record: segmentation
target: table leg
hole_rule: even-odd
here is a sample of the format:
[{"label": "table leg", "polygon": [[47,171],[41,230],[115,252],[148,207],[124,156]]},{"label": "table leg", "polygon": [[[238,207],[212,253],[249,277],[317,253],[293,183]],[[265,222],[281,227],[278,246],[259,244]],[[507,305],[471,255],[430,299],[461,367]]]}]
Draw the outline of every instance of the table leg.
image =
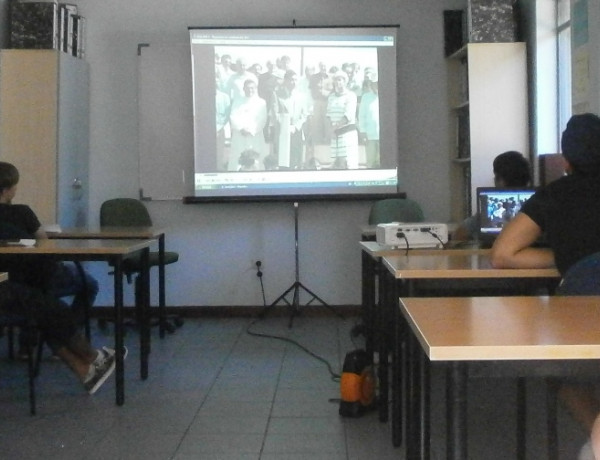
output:
[{"label": "table leg", "polygon": [[517,457],[516,455],[517,460],[525,460],[526,456],[526,379],[522,377],[517,377],[517,421],[516,425]]},{"label": "table leg", "polygon": [[362,316],[365,340],[365,350],[371,360],[373,360],[374,350],[374,337],[375,299],[375,276],[374,261],[372,257],[363,251],[361,260],[362,274]]},{"label": "table leg", "polygon": [[165,281],[165,236],[163,232],[158,238],[159,260],[158,273],[159,271],[159,334],[160,338],[165,338],[166,322],[166,304]]},{"label": "table leg", "polygon": [[558,403],[557,400],[557,385],[554,379],[548,378],[546,380],[546,385],[547,427],[547,434],[548,440],[547,444],[548,450],[548,460],[558,460],[558,443],[557,420]]},{"label": "table leg", "polygon": [[418,344],[419,348],[419,352],[418,356],[420,373],[418,386],[421,388],[420,409],[420,447],[421,459],[425,460],[429,460],[430,456],[430,445],[431,433],[430,428],[431,416],[430,395],[431,397],[430,374],[431,370],[429,360]]},{"label": "table leg", "polygon": [[381,259],[378,264],[379,278],[379,305],[377,306],[378,322],[378,331],[377,344],[379,356],[378,372],[379,386],[379,396],[378,400],[379,418],[380,422],[388,422],[389,384],[388,353],[388,338],[389,324],[387,311],[389,308],[389,294],[391,278],[381,265]]},{"label": "table leg", "polygon": [[88,292],[88,287],[83,267],[79,261],[74,261],[75,266],[82,283],[83,291],[82,295],[85,299],[84,318],[84,329],[85,335],[89,342],[91,337],[90,322],[90,314],[92,306],[90,304]]},{"label": "table leg", "polygon": [[114,292],[115,310],[114,314],[115,328],[115,343],[116,365],[116,404],[120,406],[124,404],[124,377],[123,340],[123,280],[122,257],[116,257],[113,263],[114,269]]},{"label": "table leg", "polygon": [[446,379],[447,393],[446,391],[447,419],[447,458],[450,460],[467,460],[467,370],[467,364],[463,362],[450,362],[448,366]]},{"label": "table leg", "polygon": [[[408,361],[403,356],[403,350],[407,349],[406,344],[407,334],[404,319],[400,313],[399,302],[400,292],[399,285],[403,281],[393,280],[392,299],[388,300],[393,307],[392,317],[393,327],[392,354],[392,438],[392,442],[395,447],[399,447],[402,443],[402,415],[403,395],[406,394],[402,387],[404,381],[403,377],[406,373],[405,367]],[[410,442],[410,433],[407,432],[407,442]]]},{"label": "table leg", "polygon": [[404,367],[405,371],[404,373],[406,382],[405,404],[406,408],[406,458],[416,459],[420,458],[418,449],[419,445],[419,421],[418,417],[419,411],[419,392],[417,378],[419,370],[417,356],[418,346],[413,335],[409,333],[406,341],[406,363]]},{"label": "table leg", "polygon": [[142,270],[139,275],[140,277],[141,300],[140,311],[140,352],[141,356],[140,363],[140,375],[141,379],[146,380],[148,376],[148,357],[150,350],[150,304],[149,281],[149,249],[145,248],[142,252],[141,260]]}]

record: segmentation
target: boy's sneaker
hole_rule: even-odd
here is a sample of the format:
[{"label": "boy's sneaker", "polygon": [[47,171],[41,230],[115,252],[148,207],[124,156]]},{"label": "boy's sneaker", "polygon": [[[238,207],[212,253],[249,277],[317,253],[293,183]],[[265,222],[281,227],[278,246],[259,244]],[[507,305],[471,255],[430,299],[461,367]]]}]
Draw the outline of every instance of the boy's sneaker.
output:
[{"label": "boy's sneaker", "polygon": [[114,355],[107,355],[102,362],[103,363],[93,365],[94,367],[94,372],[91,378],[84,383],[84,387],[89,394],[94,394],[107,379],[114,371],[115,367],[115,359]]},{"label": "boy's sneaker", "polygon": [[[84,382],[84,387],[89,394],[94,394],[114,371],[116,362],[115,351],[114,349],[103,347],[100,351],[104,354],[103,358],[98,362],[94,364],[94,374],[88,381]],[[128,353],[128,349],[124,346],[123,351],[123,358],[125,359]]]}]

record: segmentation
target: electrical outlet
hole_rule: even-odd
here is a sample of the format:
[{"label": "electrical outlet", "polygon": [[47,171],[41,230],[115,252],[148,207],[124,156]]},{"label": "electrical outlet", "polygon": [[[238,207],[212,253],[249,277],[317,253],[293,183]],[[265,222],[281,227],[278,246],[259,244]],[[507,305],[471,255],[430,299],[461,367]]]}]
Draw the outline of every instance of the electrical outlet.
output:
[{"label": "electrical outlet", "polygon": [[256,274],[260,279],[262,277],[264,268],[262,265],[262,261],[258,260],[256,262],[255,260]]}]

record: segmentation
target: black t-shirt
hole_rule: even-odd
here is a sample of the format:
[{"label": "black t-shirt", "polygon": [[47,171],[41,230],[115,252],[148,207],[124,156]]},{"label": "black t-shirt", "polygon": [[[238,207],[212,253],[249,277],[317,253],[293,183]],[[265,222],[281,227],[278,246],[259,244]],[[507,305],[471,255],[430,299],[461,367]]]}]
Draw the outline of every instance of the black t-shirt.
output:
[{"label": "black t-shirt", "polygon": [[547,243],[554,250],[556,266],[562,275],[576,262],[584,257],[600,251],[600,176],[585,176],[574,174],[559,179],[538,190],[521,208],[521,212],[529,216],[544,232]]},{"label": "black t-shirt", "polygon": [[[24,257],[16,255],[3,255],[0,259],[0,271],[8,272],[10,280],[43,289],[47,288],[56,268],[56,262],[45,256],[30,256]],[[42,226],[31,208],[26,205],[0,204],[0,240],[6,240],[28,238],[34,238],[35,232]]]},{"label": "black t-shirt", "polygon": [[[34,235],[42,225],[30,206],[18,204],[6,204],[0,203],[0,234],[0,239],[23,238],[34,238]],[[9,234],[12,230],[15,234],[12,236]],[[7,233],[6,237],[3,233]]]}]

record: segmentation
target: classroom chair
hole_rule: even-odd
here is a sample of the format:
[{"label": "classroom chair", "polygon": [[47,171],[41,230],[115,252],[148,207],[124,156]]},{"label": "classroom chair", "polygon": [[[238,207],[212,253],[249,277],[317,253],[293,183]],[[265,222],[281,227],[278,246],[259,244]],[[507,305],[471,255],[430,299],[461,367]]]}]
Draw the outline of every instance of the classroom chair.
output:
[{"label": "classroom chair", "polygon": [[[600,251],[580,260],[569,268],[563,277],[556,291],[556,295],[571,296],[591,296],[600,295]],[[548,449],[552,458],[557,458],[558,446],[557,415],[557,392],[560,382],[553,379],[548,379],[547,406]]]},{"label": "classroom chair", "polygon": [[[131,198],[116,198],[105,201],[101,206],[100,213],[100,227],[110,226],[123,227],[151,227],[153,224],[149,213],[144,203],[139,200]],[[141,260],[139,257],[124,260],[123,270],[129,282],[131,282],[132,276],[135,276],[135,301],[137,307],[139,296],[139,274],[141,270]],[[179,317],[175,315],[169,315],[169,318],[162,318],[165,322],[164,327],[169,333],[173,333],[175,329],[183,324],[183,320]],[[180,255],[176,252],[165,251],[164,256],[165,266],[177,262]],[[156,251],[151,251],[149,255],[149,263],[151,268],[159,266],[159,253]],[[160,325],[160,321],[154,325]]]},{"label": "classroom chair", "polygon": [[34,358],[34,348],[29,340],[26,341],[27,362],[28,376],[28,385],[30,412],[31,415],[36,415],[35,379],[39,372],[39,366],[41,359],[43,339],[34,323],[24,316],[5,313],[0,313],[0,331],[5,331],[8,339],[8,354],[10,359],[14,361],[14,329],[18,328],[29,337],[37,336],[38,345],[36,355]]},{"label": "classroom chair", "polygon": [[374,202],[370,210],[368,221],[368,225],[376,225],[381,223],[398,222],[402,222],[411,223],[424,221],[424,214],[420,205],[414,200],[402,198],[390,198]]}]

